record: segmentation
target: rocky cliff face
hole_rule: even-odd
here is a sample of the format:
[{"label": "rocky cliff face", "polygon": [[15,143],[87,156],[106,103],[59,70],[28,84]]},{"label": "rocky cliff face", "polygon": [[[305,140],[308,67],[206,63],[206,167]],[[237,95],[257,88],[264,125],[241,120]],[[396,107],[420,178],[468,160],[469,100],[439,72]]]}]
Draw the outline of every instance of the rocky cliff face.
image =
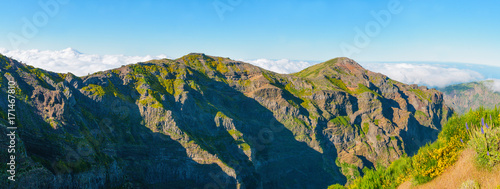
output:
[{"label": "rocky cliff face", "polygon": [[[5,137],[7,122],[7,80],[14,80],[18,83],[16,111],[18,130],[17,179],[16,183],[7,183],[6,178],[1,181],[2,186],[26,188],[47,187],[63,188],[68,187],[101,188],[122,187],[127,188],[168,186],[175,188],[324,188],[334,183],[346,183],[359,175],[362,168],[385,165],[405,154],[412,155],[423,144],[435,140],[442,123],[453,113],[443,102],[443,95],[436,90],[400,83],[380,74],[366,70],[349,58],[338,58],[316,65],[294,74],[279,74],[242,62],[199,54],[190,54],[176,60],[164,59],[135,64],[82,77],[50,72],[28,66],[11,59],[1,56],[0,106],[2,110],[0,130]],[[1,137],[0,148],[7,149],[8,139]],[[6,159],[8,154],[2,150],[2,159]]]},{"label": "rocky cliff face", "polygon": [[496,92],[492,89],[495,82],[494,80],[485,80],[487,81],[473,82],[453,85],[442,88],[438,90],[443,92],[445,101],[447,105],[455,110],[458,114],[462,114],[472,109],[473,110],[483,107],[490,109],[492,109],[496,106],[500,106],[500,92]]}]

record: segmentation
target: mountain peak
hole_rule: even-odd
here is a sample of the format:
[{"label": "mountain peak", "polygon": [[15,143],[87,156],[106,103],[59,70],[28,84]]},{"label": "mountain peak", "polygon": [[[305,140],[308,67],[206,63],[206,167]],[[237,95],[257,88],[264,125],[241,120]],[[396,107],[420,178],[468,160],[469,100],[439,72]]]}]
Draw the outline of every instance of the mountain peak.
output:
[{"label": "mountain peak", "polygon": [[204,53],[190,53],[187,55],[185,56],[191,56],[195,55],[206,56]]},{"label": "mountain peak", "polygon": [[365,69],[355,61],[351,59],[344,57],[340,57],[342,58],[338,58],[339,60],[336,65],[342,68],[346,68],[345,69],[350,71],[351,72],[365,71]]},{"label": "mountain peak", "polygon": [[203,62],[204,60],[209,59],[214,59],[215,57],[207,55],[203,53],[190,53],[188,54],[177,59],[177,60],[182,61],[184,61],[184,63],[189,64],[189,62],[192,62],[196,60],[201,61]]},{"label": "mountain peak", "polygon": [[77,55],[79,54],[83,54],[82,53],[75,49],[70,47],[67,48],[60,51],[64,53],[69,53]]},{"label": "mountain peak", "polygon": [[315,78],[322,75],[335,75],[347,73],[351,73],[355,74],[362,73],[366,71],[363,67],[353,60],[349,58],[345,57],[338,57],[309,67],[293,75],[295,75],[300,77]]}]

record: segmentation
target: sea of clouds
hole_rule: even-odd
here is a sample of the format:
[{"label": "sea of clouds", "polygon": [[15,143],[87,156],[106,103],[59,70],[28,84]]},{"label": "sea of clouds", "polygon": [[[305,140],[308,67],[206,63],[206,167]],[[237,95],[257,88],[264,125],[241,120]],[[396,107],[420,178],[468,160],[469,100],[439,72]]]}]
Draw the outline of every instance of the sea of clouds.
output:
[{"label": "sea of clouds", "polygon": [[[82,76],[100,71],[117,68],[123,65],[157,59],[167,58],[166,54],[154,56],[150,55],[144,56],[111,55],[85,54],[71,48],[57,51],[43,50],[8,50],[0,47],[0,53],[6,56],[11,57],[24,63],[47,70],[63,73],[71,72],[78,76]],[[480,71],[464,67],[442,64],[420,63],[361,63],[362,66],[369,70],[381,73],[393,79],[404,83],[424,85],[430,87],[444,87],[448,85],[467,82],[485,80],[484,74]],[[264,59],[255,59],[253,60],[240,60],[263,68],[269,70],[279,73],[292,73],[300,71],[319,62],[282,59],[278,60]],[[500,92],[500,78],[493,78],[491,85],[492,90]],[[486,68],[484,70],[492,70]]]},{"label": "sea of clouds", "polygon": [[433,65],[429,64],[421,64],[399,63],[368,63],[364,67],[372,71],[381,73],[388,76],[389,78],[405,83],[412,84],[416,84],[423,85],[431,87],[437,87],[441,88],[453,84],[462,83],[474,81],[483,80],[484,76],[479,72],[467,69],[461,69],[438,64]]},{"label": "sea of clouds", "polygon": [[57,51],[43,50],[43,51],[35,49],[31,50],[8,50],[0,47],[0,53],[8,57],[10,57],[32,66],[55,72],[64,73],[70,72],[78,76],[83,76],[88,74],[115,68],[119,67],[123,65],[157,59],[168,58],[164,55],[154,56],[149,55],[145,56],[108,55],[88,54],[81,53],[75,49],[69,48]]},{"label": "sea of clouds", "polygon": [[300,71],[312,65],[314,65],[314,63],[307,61],[299,61],[284,59],[277,60],[263,59],[258,59],[254,60],[240,60],[260,67],[265,69],[284,74],[293,73]]}]

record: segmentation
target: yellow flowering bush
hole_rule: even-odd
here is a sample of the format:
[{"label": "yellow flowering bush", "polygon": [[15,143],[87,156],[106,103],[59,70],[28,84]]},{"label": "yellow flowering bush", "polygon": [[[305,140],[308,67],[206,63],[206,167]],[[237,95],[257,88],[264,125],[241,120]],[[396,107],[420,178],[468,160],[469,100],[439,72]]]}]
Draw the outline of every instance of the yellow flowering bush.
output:
[{"label": "yellow flowering bush", "polygon": [[427,147],[429,149],[423,148],[418,154],[413,157],[412,166],[414,170],[414,179],[416,183],[423,183],[428,181],[442,173],[457,160],[460,150],[464,146],[459,139],[454,138],[448,142],[438,142],[434,144],[438,147],[431,146]]},{"label": "yellow flowering bush", "polygon": [[[436,141],[420,148],[417,154],[412,157],[403,157],[395,161],[388,168],[382,167],[372,170],[363,170],[363,177],[358,178],[351,183],[347,188],[396,188],[402,183],[410,179],[416,184],[421,184],[429,181],[443,173],[449,167],[457,161],[459,155],[469,141],[477,144],[475,148],[490,165],[495,164],[500,162],[500,128],[494,125],[500,125],[500,110],[496,108],[493,110],[486,110],[480,107],[478,110],[472,111],[460,116],[456,115],[449,119],[442,129]],[[488,130],[484,130],[485,135],[481,132],[480,127],[483,123],[491,126]],[[481,137],[475,136],[474,133],[486,136],[484,141]]]}]

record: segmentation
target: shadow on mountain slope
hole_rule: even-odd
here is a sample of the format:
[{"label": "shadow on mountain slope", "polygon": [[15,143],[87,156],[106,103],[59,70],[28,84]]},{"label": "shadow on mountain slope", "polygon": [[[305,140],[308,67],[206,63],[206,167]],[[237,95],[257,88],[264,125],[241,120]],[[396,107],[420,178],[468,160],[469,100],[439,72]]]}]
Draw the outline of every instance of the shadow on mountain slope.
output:
[{"label": "shadow on mountain slope", "polygon": [[[311,148],[305,143],[297,141],[292,133],[284,125],[277,121],[272,112],[253,99],[230,87],[226,83],[205,79],[203,74],[193,71],[197,82],[206,87],[202,94],[196,90],[188,89],[188,99],[197,99],[190,102],[185,101],[181,110],[183,120],[186,124],[178,125],[181,129],[188,131],[192,137],[201,139],[202,146],[210,152],[218,155],[225,162],[237,161],[241,168],[240,173],[246,177],[243,181],[250,189],[257,185],[249,183],[249,179],[259,182],[266,188],[324,188],[336,181],[345,182],[342,175],[333,175],[324,169],[339,170],[334,163],[325,163],[335,161],[336,156],[326,156],[333,159],[324,159],[324,155]],[[232,137],[225,129],[217,128],[213,121],[217,114],[219,110],[229,118],[233,120],[234,128],[241,133],[243,138],[251,146],[251,162],[240,149],[235,148],[236,144],[231,142]],[[206,141],[207,133],[199,132],[206,129],[192,129],[204,126],[209,130],[217,130],[216,136],[224,139],[229,143],[214,145],[213,141]],[[197,110],[190,108],[190,106],[207,107],[212,107],[216,109],[207,116]],[[335,149],[331,150],[336,153]]]},{"label": "shadow on mountain slope", "polygon": [[[18,155],[17,182],[3,185],[12,188],[94,188],[127,187],[153,187],[161,185],[167,185],[174,188],[197,188],[210,187],[212,182],[224,179],[227,188],[236,188],[236,181],[228,175],[216,164],[200,164],[188,157],[185,148],[177,142],[164,134],[153,132],[142,124],[143,120],[137,105],[115,98],[104,96],[102,100],[97,102],[79,93],[77,89],[72,89],[76,100],[73,104],[59,98],[52,90],[44,89],[39,93],[33,92],[32,104],[27,104],[21,100],[17,100],[17,112],[18,128],[17,133],[19,138],[18,149],[27,153]],[[61,117],[64,123],[52,122],[41,116],[46,114],[37,111],[38,100],[42,102],[50,102],[64,107],[61,113]],[[13,74],[20,86],[21,91],[34,91],[18,74]],[[1,102],[7,102],[7,94],[2,90],[0,96]],[[116,106],[116,102],[120,103],[119,108],[109,111],[110,107]],[[5,149],[8,142],[2,140],[1,147]],[[5,127],[0,127],[2,134],[7,132]],[[2,152],[2,157],[8,155]]]}]

